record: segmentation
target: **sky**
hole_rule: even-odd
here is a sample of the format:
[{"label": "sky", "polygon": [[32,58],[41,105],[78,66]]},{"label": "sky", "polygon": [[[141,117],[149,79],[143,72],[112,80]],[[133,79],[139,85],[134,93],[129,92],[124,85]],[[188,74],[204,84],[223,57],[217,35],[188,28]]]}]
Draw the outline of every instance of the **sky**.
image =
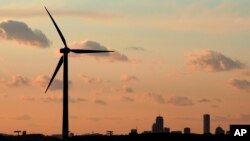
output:
[{"label": "sky", "polygon": [[250,19],[249,0],[150,0],[126,0],[122,1],[112,0],[55,0],[51,1],[45,0],[1,0],[0,5],[0,105],[0,133],[13,134],[14,130],[25,130],[29,133],[57,134],[61,133],[62,119],[62,68],[58,73],[49,91],[43,94],[60,57],[59,49],[64,46],[56,30],[44,8],[46,6],[56,21],[64,36],[70,48],[115,50],[115,53],[99,54],[70,54],[69,61],[69,130],[75,134],[100,133],[105,134],[107,130],[113,130],[115,134],[126,134],[133,128],[137,128],[139,132],[150,131],[157,115],[161,115],[164,119],[164,126],[176,131],[189,126],[194,133],[203,133],[202,118],[204,113],[208,113],[211,117],[211,132],[214,133],[216,127],[220,126],[229,131],[229,124],[246,124],[250,122],[249,102],[250,96],[250,58],[249,54],[250,48]]}]

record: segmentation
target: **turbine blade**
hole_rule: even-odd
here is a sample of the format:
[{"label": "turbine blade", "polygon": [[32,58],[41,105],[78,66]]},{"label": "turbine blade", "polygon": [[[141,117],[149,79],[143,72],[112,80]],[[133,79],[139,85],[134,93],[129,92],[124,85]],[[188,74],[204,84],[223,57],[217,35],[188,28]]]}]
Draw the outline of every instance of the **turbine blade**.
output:
[{"label": "turbine blade", "polygon": [[54,73],[49,83],[45,92],[46,93],[49,88],[55,77],[63,62],[63,56],[62,56],[59,61],[56,68]]},{"label": "turbine blade", "polygon": [[113,52],[115,51],[101,50],[90,50],[76,49],[72,49],[69,51],[72,51],[74,53],[102,53],[109,52]]},{"label": "turbine blade", "polygon": [[57,31],[59,34],[63,42],[63,43],[67,49],[67,44],[65,39],[62,33],[57,25],[55,21],[51,15],[46,7],[45,8],[53,23],[57,30]]}]

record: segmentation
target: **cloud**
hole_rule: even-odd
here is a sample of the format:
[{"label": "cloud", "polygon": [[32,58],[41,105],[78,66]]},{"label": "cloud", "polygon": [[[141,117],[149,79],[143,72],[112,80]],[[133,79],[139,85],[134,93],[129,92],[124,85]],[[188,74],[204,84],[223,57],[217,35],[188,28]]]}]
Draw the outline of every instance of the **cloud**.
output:
[{"label": "cloud", "polygon": [[129,102],[134,102],[134,99],[130,97],[124,96],[123,98],[122,96],[122,101]]},{"label": "cloud", "polygon": [[138,80],[138,78],[136,76],[124,74],[120,76],[120,80],[126,82],[128,82]]},{"label": "cloud", "polygon": [[105,101],[101,100],[95,100],[94,102],[97,104],[103,105],[107,105],[107,103]]},{"label": "cloud", "polygon": [[250,114],[241,114],[237,117],[231,116],[230,115],[226,116],[216,116],[218,115],[213,116],[212,120],[222,122],[227,122],[231,123],[234,122],[243,123],[247,122],[246,123],[250,122]]},{"label": "cloud", "polygon": [[202,99],[200,99],[199,102],[202,103],[210,103],[211,101],[211,100],[204,98]]},{"label": "cloud", "polygon": [[228,82],[230,86],[231,86],[239,90],[245,91],[249,92],[250,90],[250,81],[247,80],[233,79]]},{"label": "cloud", "polygon": [[[48,85],[51,78],[48,78],[50,77],[43,75],[39,75],[41,76],[37,76],[33,81],[34,84],[41,87],[45,89]],[[52,83],[49,89],[50,90],[62,90],[63,88],[63,80],[60,80],[55,78]],[[72,83],[71,82],[70,80],[69,82],[69,87],[70,87]]]},{"label": "cloud", "polygon": [[56,96],[52,95],[52,96],[43,97],[39,99],[40,101],[48,103],[52,103],[50,102],[57,103],[62,102],[62,96]]},{"label": "cloud", "polygon": [[12,76],[12,78],[7,84],[8,86],[17,87],[21,86],[25,86],[29,85],[29,79],[25,77],[18,75],[14,75],[16,76]]},{"label": "cloud", "polygon": [[133,93],[135,91],[133,89],[125,85],[122,87],[122,90],[127,93]]},{"label": "cloud", "polygon": [[[125,62],[129,61],[128,57],[127,56],[122,54],[117,51],[113,52],[103,53],[91,53],[89,54],[79,55],[71,53],[70,56],[73,57],[86,56],[94,59],[98,61],[111,62]],[[86,41],[74,42],[69,45],[72,48],[78,49],[95,50],[111,50],[106,47],[95,41],[85,40]]]},{"label": "cloud", "polygon": [[15,87],[28,86],[30,84],[30,80],[27,78],[20,75],[15,75],[13,76],[12,76],[11,80],[7,81],[9,80],[1,80],[1,84],[0,85],[10,87]]},{"label": "cloud", "polygon": [[236,69],[240,69],[245,67],[245,65],[237,60],[234,60],[218,52],[217,52],[210,50],[207,50],[196,53],[193,53],[188,55],[188,65],[190,65],[193,69],[198,70],[204,70],[210,72],[228,71],[231,70]]},{"label": "cloud", "polygon": [[36,98],[32,96],[22,96],[20,99],[24,101],[30,101],[31,102],[36,101]]},{"label": "cloud", "polygon": [[171,98],[166,102],[172,104],[176,106],[189,106],[193,105],[192,99],[191,101],[188,97],[173,97]]},{"label": "cloud", "polygon": [[29,115],[25,114],[23,115],[18,116],[14,119],[19,120],[31,120],[31,117]]},{"label": "cloud", "polygon": [[90,83],[88,84],[95,83],[99,83],[103,81],[99,78],[93,77],[92,77],[84,75],[81,75],[81,77],[84,81],[86,83]]},{"label": "cloud", "polygon": [[78,98],[80,97],[76,98],[71,98],[70,96],[69,101],[69,102],[73,103],[77,103],[86,102],[87,100],[83,98]]},{"label": "cloud", "polygon": [[134,89],[129,86],[125,85],[121,85],[123,86],[115,87],[110,87],[110,90],[116,93],[134,93]]},{"label": "cloud", "polygon": [[50,42],[43,32],[37,29],[33,30],[25,23],[23,22],[11,20],[7,20],[9,21],[4,21],[0,23],[0,39],[8,40],[12,40],[16,41],[21,44],[33,46],[42,48],[51,46],[50,45]]},{"label": "cloud", "polygon": [[214,108],[218,108],[220,106],[217,104],[222,102],[222,100],[217,98],[213,99],[212,99],[203,98],[197,101],[200,103],[209,103],[213,105],[210,105]]},{"label": "cloud", "polygon": [[[40,97],[27,96],[23,96],[20,98],[21,100],[33,102],[34,101],[39,101],[49,103],[61,103],[63,99],[62,96],[63,95],[51,95],[47,96],[43,96],[39,98]],[[75,97],[69,97],[69,102],[72,103],[77,103],[86,102],[87,100],[83,98],[78,97],[74,98]]]},{"label": "cloud", "polygon": [[[40,99],[41,101],[50,103],[51,102],[55,102],[56,103],[64,101],[63,100],[62,96],[47,96],[49,97],[44,97]],[[75,98],[69,97],[69,102],[72,103],[80,103],[85,102],[88,100],[79,97]]]},{"label": "cloud", "polygon": [[131,47],[124,48],[127,50],[138,51],[144,51],[146,50],[142,47],[139,47],[133,46]]},{"label": "cloud", "polygon": [[151,97],[153,100],[160,104],[165,104],[166,103],[165,98],[161,95],[154,94],[150,93],[148,93],[147,96]]},{"label": "cloud", "polygon": [[10,86],[18,87],[19,86],[25,86],[29,85],[29,79],[25,77],[18,75],[14,76],[13,75],[12,80],[7,84]]}]

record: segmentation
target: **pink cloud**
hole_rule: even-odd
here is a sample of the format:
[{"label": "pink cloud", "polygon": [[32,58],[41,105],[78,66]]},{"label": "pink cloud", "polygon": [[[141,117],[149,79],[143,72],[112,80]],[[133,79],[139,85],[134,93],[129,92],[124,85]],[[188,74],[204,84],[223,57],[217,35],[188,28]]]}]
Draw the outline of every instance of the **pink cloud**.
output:
[{"label": "pink cloud", "polygon": [[[43,88],[45,89],[48,85],[51,78],[47,76],[43,75],[39,75],[41,76],[37,76],[33,81],[33,84]],[[55,78],[52,83],[49,89],[50,90],[62,90],[63,88],[63,81]],[[72,83],[70,82],[72,81],[69,81],[69,85],[70,87]]]},{"label": "pink cloud", "polygon": [[[121,52],[116,51],[115,52],[101,53],[93,53],[81,55],[79,55],[71,53],[70,56],[73,57],[87,57],[92,58],[98,61],[111,62],[125,62],[129,61],[128,57],[126,55],[119,53]],[[112,50],[99,43],[95,41],[85,40],[86,41],[74,42],[69,45],[72,48],[78,49],[95,50]]]},{"label": "pink cloud", "polygon": [[82,80],[83,79],[85,83],[90,83],[88,84],[95,83],[99,83],[103,81],[100,79],[100,78],[88,76],[86,75],[81,75]]},{"label": "pink cloud", "polygon": [[176,106],[192,106],[193,104],[192,100],[191,100],[187,97],[173,97],[171,98],[166,102],[172,104]]},{"label": "pink cloud", "polygon": [[122,90],[127,93],[133,93],[134,91],[134,89],[125,85],[122,87]]},{"label": "pink cloud", "polygon": [[31,46],[44,48],[45,47],[49,47],[51,43],[42,31],[36,29],[34,30],[31,29],[26,23],[18,21],[10,20],[6,21],[0,22],[0,39],[9,40],[13,40],[21,44],[27,45]]},{"label": "pink cloud", "polygon": [[123,74],[120,76],[120,80],[126,82],[128,82],[138,80],[138,78],[137,77],[132,75]]},{"label": "pink cloud", "polygon": [[30,80],[26,77],[19,75],[13,75],[11,78],[11,80],[6,80],[2,79],[0,83],[1,83],[2,86],[11,87],[17,87],[26,86],[30,85]]},{"label": "pink cloud", "polygon": [[103,100],[95,100],[94,103],[102,105],[107,105],[107,103]]},{"label": "pink cloud", "polygon": [[239,61],[238,60],[234,60],[218,52],[217,52],[210,50],[206,50],[196,53],[192,53],[188,55],[188,65],[191,67],[195,70],[202,70],[210,72],[228,71],[236,69],[241,69],[245,67],[245,65]]},{"label": "pink cloud", "polygon": [[244,80],[238,79],[233,79],[228,82],[229,84],[229,85],[238,90],[249,92],[250,90],[250,81],[243,79]]}]

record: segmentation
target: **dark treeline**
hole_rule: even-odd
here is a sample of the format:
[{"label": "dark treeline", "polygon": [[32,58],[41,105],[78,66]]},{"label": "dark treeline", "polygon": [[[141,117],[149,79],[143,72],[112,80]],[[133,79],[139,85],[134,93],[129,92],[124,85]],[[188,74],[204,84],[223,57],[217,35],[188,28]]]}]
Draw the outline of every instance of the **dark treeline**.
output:
[{"label": "dark treeline", "polygon": [[[186,134],[174,134],[154,133],[156,134],[150,133],[152,134],[144,134],[124,135],[114,135],[110,136],[102,135],[87,135],[70,137],[68,141],[240,141],[249,140],[242,137],[232,137],[229,135],[210,135]],[[34,135],[16,136],[4,136],[0,135],[0,141],[63,141],[55,137],[40,135],[42,134],[32,134]]]}]

